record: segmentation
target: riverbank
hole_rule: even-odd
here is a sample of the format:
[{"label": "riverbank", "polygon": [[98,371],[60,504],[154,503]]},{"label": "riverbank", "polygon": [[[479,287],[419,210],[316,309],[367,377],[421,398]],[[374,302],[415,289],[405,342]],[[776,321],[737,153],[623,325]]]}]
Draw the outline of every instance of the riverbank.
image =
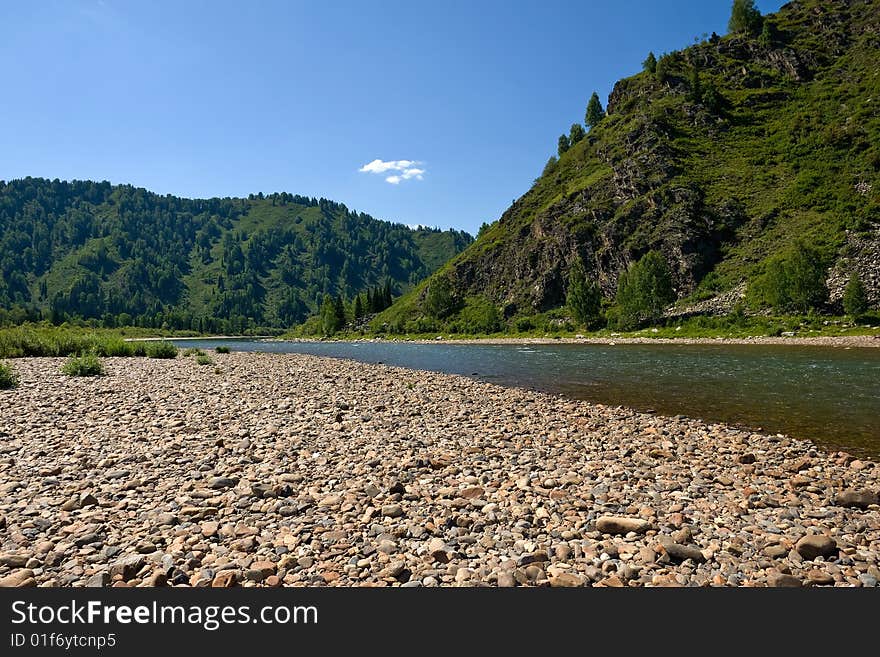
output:
[{"label": "riverbank", "polygon": [[484,383],[462,377],[300,355],[237,353],[212,355],[216,366],[198,366],[194,360],[107,359],[107,377],[71,380],[58,372],[62,359],[36,358],[16,361],[22,387],[0,393],[0,541],[0,585],[79,586],[127,585],[254,586],[412,586],[531,585],[544,586],[797,585],[875,586],[880,576],[880,523],[876,463],[840,453],[824,454],[811,443],[683,418],[668,418]]},{"label": "riverbank", "polygon": [[[467,344],[506,345],[565,344],[598,344],[607,345],[644,344],[698,345],[703,344],[754,345],[793,345],[802,346],[847,347],[880,347],[880,335],[860,335],[854,336],[780,337],[763,336],[744,338],[668,338],[636,337],[562,337],[556,338],[522,337],[450,338],[439,336],[431,339],[390,337],[376,338],[339,338],[344,342],[372,342],[376,341],[397,342],[407,342],[417,344]],[[276,341],[305,342],[316,342],[328,341],[332,339],[302,338],[270,338]]]}]

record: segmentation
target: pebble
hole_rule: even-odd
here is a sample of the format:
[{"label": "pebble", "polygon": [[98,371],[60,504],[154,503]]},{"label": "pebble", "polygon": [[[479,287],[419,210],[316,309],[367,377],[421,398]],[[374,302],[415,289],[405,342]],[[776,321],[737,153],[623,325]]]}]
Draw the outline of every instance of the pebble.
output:
[{"label": "pebble", "polygon": [[499,586],[876,586],[880,570],[880,522],[875,463],[840,453],[824,453],[808,442],[680,417],[672,418],[502,387],[456,376],[298,355],[236,353],[225,356],[222,374],[188,360],[106,358],[107,374],[101,381],[68,379],[58,372],[58,359],[30,358],[15,362],[23,383],[0,408],[0,434],[16,451],[0,468],[0,586]]}]

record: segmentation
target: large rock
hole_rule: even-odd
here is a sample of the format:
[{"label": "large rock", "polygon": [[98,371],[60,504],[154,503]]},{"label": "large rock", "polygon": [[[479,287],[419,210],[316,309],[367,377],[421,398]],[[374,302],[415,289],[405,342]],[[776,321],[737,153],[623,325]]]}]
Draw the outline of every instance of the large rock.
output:
[{"label": "large rock", "polygon": [[650,524],[645,520],[640,518],[624,517],[607,516],[597,519],[596,526],[599,531],[606,534],[626,534],[630,532],[643,533],[648,530]]},{"label": "large rock", "polygon": [[802,581],[798,578],[790,574],[777,573],[775,572],[768,575],[768,586],[773,587],[781,587],[798,588],[802,586]]},{"label": "large rock", "polygon": [[138,554],[121,558],[110,565],[109,572],[111,577],[120,576],[125,581],[133,579],[145,564],[146,560],[144,556]]},{"label": "large rock", "polygon": [[9,574],[4,577],[0,578],[0,588],[23,588],[36,586],[36,582],[33,570],[29,569],[20,569]]},{"label": "large rock", "polygon": [[30,558],[29,555],[16,553],[4,553],[0,555],[0,565],[4,565],[13,568],[22,568],[26,566]]},{"label": "large rock", "polygon": [[840,493],[836,496],[834,501],[837,506],[857,508],[865,510],[872,504],[880,504],[880,500],[877,493],[869,490],[859,490],[849,489]]},{"label": "large rock", "polygon": [[235,487],[239,481],[234,478],[218,476],[209,480],[208,487],[212,489],[223,489]]},{"label": "large rock", "polygon": [[812,560],[819,556],[826,558],[837,555],[838,550],[837,544],[831,537],[823,535],[809,535],[801,538],[796,545],[796,550],[798,554],[806,560]]},{"label": "large rock", "polygon": [[570,587],[579,587],[584,585],[585,579],[580,575],[572,573],[562,573],[549,579],[550,586],[555,588]]},{"label": "large rock", "polygon": [[689,559],[697,563],[702,563],[706,561],[705,557],[700,549],[693,545],[684,545],[677,543],[666,543],[663,547],[672,560],[683,561]]}]

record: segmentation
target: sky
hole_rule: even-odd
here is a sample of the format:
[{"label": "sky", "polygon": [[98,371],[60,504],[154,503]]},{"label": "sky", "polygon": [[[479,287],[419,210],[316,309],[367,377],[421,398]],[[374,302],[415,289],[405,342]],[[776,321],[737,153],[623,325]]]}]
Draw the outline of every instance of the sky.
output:
[{"label": "sky", "polygon": [[[658,54],[684,47],[705,33],[725,33],[732,0],[575,0],[313,1],[75,0],[0,0],[0,62],[4,62],[0,114],[0,180],[25,177],[107,180],[186,197],[241,196],[278,191],[331,199],[381,219],[476,232],[482,223],[495,221],[513,200],[525,193],[555,150],[558,136],[576,122],[583,122],[586,102],[595,89],[604,103],[616,80],[637,73],[649,50]],[[781,0],[756,2],[764,14],[779,9]]]}]

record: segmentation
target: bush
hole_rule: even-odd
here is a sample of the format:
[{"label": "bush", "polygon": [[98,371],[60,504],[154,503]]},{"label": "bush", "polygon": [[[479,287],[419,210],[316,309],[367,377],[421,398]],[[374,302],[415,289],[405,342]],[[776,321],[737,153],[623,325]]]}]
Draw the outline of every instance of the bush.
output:
[{"label": "bush", "polygon": [[176,358],[178,352],[178,348],[169,342],[163,340],[147,343],[146,354],[147,358],[168,359]]},{"label": "bush", "polygon": [[218,346],[215,348],[215,352],[219,354],[229,354],[231,349],[227,346]]},{"label": "bush", "polygon": [[0,362],[0,389],[10,389],[18,387],[19,383],[19,378],[13,367],[5,363]]},{"label": "bush", "polygon": [[206,353],[204,351],[198,348],[187,348],[182,352],[183,357],[186,357],[203,355]]},{"label": "bush", "polygon": [[570,269],[567,296],[567,305],[575,320],[588,328],[597,327],[601,319],[601,305],[602,297],[600,287],[593,281],[588,281],[582,261],[578,259]]},{"label": "bush", "polygon": [[61,371],[65,374],[69,376],[85,377],[100,376],[104,375],[104,367],[97,355],[93,352],[88,352],[78,356],[74,355],[70,356],[63,366]]},{"label": "bush", "polygon": [[753,302],[764,306],[768,306],[780,313],[790,312],[804,314],[822,307],[827,300],[828,292],[826,285],[826,267],[822,255],[816,250],[799,242],[789,250],[769,261],[765,273],[757,279],[750,293]]},{"label": "bush", "polygon": [[457,305],[452,284],[448,278],[443,276],[437,276],[429,284],[428,289],[423,304],[424,311],[432,318],[439,319],[447,316],[453,313],[456,309]]},{"label": "bush", "polygon": [[497,307],[487,298],[481,296],[469,298],[458,316],[457,332],[469,334],[492,333],[500,331],[502,327],[501,317]]},{"label": "bush", "polygon": [[617,310],[617,327],[622,330],[632,330],[645,323],[655,322],[660,319],[666,307],[676,299],[672,286],[671,273],[664,257],[658,251],[651,251],[620,276],[616,298]]},{"label": "bush", "polygon": [[845,289],[842,300],[845,313],[855,320],[866,313],[868,309],[868,303],[865,289],[857,273],[852,275]]},{"label": "bush", "polygon": [[210,365],[214,363],[210,357],[203,353],[196,357],[196,363],[199,365]]}]

